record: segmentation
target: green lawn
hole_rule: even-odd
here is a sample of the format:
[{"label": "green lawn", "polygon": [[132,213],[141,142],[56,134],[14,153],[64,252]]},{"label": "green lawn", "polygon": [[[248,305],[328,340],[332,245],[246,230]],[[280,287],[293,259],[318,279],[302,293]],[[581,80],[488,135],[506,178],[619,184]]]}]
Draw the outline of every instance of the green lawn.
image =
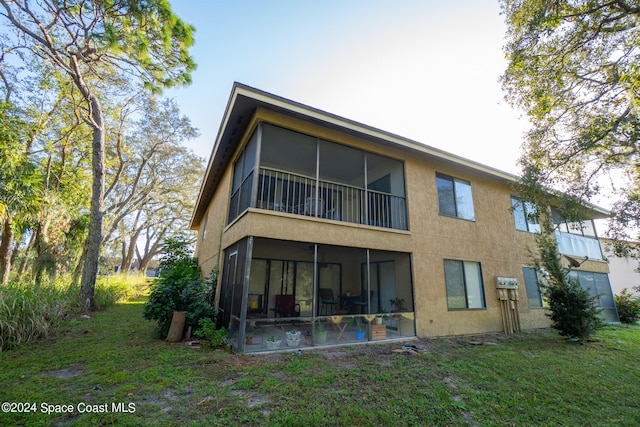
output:
[{"label": "green lawn", "polygon": [[[153,339],[153,325],[141,318],[142,305],[140,301],[117,306],[86,321],[68,322],[56,338],[0,354],[0,402],[14,402],[13,409],[32,409],[30,413],[0,413],[0,425],[136,425],[189,425],[394,426],[424,425],[519,426],[640,426],[640,326],[609,328],[598,333],[594,341],[584,346],[571,343],[548,331],[523,333],[509,338],[500,335],[413,341],[425,350],[416,355],[394,353],[399,344],[357,346],[305,352],[300,357],[293,353],[244,356],[221,351],[195,350]],[[55,413],[67,409],[72,413]]]}]

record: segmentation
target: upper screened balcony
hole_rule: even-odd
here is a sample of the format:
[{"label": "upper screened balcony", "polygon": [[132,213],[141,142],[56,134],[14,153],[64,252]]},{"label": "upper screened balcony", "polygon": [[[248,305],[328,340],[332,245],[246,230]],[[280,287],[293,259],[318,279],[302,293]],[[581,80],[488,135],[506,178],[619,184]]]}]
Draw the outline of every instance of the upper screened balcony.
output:
[{"label": "upper screened balcony", "polygon": [[230,223],[249,207],[253,207],[267,210],[367,225],[404,230],[408,230],[403,162],[264,123],[260,123],[234,165],[233,186],[228,219]]},{"label": "upper screened balcony", "polygon": [[561,213],[554,209],[553,212],[553,218],[556,229],[555,233],[560,253],[566,255],[582,257],[597,260],[604,260],[599,242],[596,233],[593,221],[590,219],[577,222],[568,222]]}]

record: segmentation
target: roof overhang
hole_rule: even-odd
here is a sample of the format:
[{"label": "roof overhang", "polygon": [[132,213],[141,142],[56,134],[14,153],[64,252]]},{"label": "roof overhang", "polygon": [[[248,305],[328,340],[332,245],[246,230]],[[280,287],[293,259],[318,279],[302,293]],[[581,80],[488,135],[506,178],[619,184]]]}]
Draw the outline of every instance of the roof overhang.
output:
[{"label": "roof overhang", "polygon": [[[235,82],[215,141],[191,221],[191,229],[197,229],[216,190],[220,181],[245,133],[256,110],[261,107],[362,138],[386,145],[416,152],[428,157],[458,165],[509,183],[517,182],[517,176],[418,142],[293,101],[240,83]],[[587,206],[596,213],[607,217],[611,214],[604,209],[593,206]]]}]

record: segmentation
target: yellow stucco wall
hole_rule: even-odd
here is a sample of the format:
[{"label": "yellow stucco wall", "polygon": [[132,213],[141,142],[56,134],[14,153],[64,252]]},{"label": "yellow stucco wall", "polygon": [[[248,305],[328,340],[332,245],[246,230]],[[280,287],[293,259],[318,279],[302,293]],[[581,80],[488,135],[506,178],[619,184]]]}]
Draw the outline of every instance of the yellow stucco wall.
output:
[{"label": "yellow stucco wall", "polygon": [[[221,259],[221,251],[227,246],[222,246],[223,234],[224,229],[227,223],[228,207],[230,197],[231,177],[231,169],[227,169],[207,209],[207,212],[198,227],[198,235],[195,254],[201,267],[203,274],[208,275],[215,266],[222,270]],[[205,219],[207,219],[205,238],[202,239],[203,228]]]},{"label": "yellow stucco wall", "polygon": [[[516,230],[511,212],[510,183],[497,177],[406,149],[369,141],[267,110],[258,109],[245,136],[245,142],[258,121],[262,120],[304,133],[404,161],[409,225],[410,231],[399,231],[256,209],[249,209],[230,225],[226,224],[231,187],[231,175],[232,167],[228,168],[209,206],[206,239],[198,241],[197,254],[205,274],[218,264],[219,251],[247,236],[412,253],[417,335],[422,337],[502,331],[502,322],[495,284],[495,276],[516,278],[520,283],[520,298],[519,307],[521,324],[524,329],[544,327],[550,325],[544,309],[529,309],[524,284],[522,267],[529,264],[528,247],[534,247],[534,234]],[[486,308],[474,310],[448,310],[444,271],[444,259],[481,262]],[[475,221],[448,217],[439,214],[436,180],[436,172],[469,181],[472,189]],[[605,262],[589,261],[581,269],[606,272],[607,266]]]}]

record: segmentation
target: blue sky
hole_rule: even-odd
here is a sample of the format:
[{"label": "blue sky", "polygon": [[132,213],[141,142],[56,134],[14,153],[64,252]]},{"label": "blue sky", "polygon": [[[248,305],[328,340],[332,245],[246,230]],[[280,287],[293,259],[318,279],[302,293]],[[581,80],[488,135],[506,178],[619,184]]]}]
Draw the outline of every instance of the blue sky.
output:
[{"label": "blue sky", "polygon": [[188,144],[198,154],[208,159],[213,145],[232,85],[236,81],[472,159],[508,172],[518,173],[517,160],[526,123],[504,100],[498,79],[507,65],[502,49],[505,28],[496,0],[405,0],[387,1],[377,0],[267,1],[171,0],[174,11],[185,21],[196,26],[196,43],[191,52],[198,65],[191,86],[169,91],[165,95],[176,99],[184,113],[201,132],[201,136]]}]

